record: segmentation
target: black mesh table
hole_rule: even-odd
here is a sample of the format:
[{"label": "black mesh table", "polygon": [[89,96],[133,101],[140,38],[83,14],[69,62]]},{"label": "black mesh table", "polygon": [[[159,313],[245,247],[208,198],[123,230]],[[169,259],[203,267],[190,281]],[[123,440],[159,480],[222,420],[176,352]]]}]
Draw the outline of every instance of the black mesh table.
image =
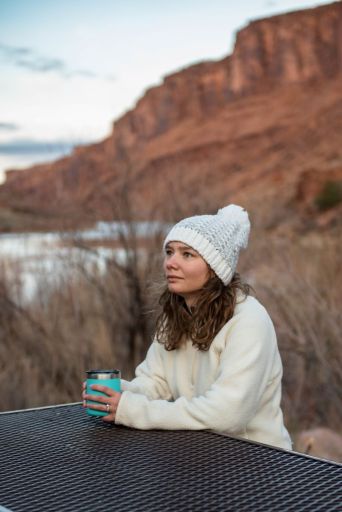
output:
[{"label": "black mesh table", "polygon": [[111,511],[121,512],[148,511],[202,511],[341,511],[341,465],[207,431],[140,431],[108,424],[87,415],[80,404],[74,404],[0,414],[0,511]]}]

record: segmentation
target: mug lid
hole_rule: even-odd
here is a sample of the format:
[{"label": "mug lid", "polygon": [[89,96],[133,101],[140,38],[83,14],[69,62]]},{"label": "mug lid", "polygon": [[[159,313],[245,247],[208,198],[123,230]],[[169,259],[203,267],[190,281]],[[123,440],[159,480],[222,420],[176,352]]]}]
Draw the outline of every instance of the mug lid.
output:
[{"label": "mug lid", "polygon": [[103,380],[108,379],[119,379],[121,378],[121,374],[120,370],[115,369],[103,370],[96,369],[94,370],[90,370],[86,371],[87,377],[89,379],[101,379]]},{"label": "mug lid", "polygon": [[92,373],[104,373],[108,374],[111,373],[115,373],[119,374],[120,372],[120,370],[116,369],[95,369],[93,370],[87,370],[86,372],[87,374]]}]

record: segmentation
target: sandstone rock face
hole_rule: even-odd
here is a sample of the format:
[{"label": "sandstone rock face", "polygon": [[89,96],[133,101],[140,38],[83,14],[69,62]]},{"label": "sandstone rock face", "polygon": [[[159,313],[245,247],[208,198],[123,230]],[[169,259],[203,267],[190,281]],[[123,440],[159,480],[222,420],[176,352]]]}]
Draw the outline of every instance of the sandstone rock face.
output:
[{"label": "sandstone rock face", "polygon": [[254,22],[238,33],[231,65],[231,86],[234,93],[251,91],[266,82],[271,85],[304,82],[310,80],[324,79],[334,77],[342,71],[342,6],[340,2],[317,9],[292,13]]},{"label": "sandstone rock face", "polygon": [[139,143],[143,144],[150,139],[166,132],[183,120],[198,115],[207,116],[213,113],[226,104],[230,97],[229,86],[229,80],[230,58],[215,62],[206,62],[195,65],[166,77],[160,86],[151,88],[137,104],[134,109],[114,123],[113,136],[114,144],[118,150],[123,147],[127,149],[135,146]]},{"label": "sandstone rock face", "polygon": [[10,171],[6,183],[0,187],[0,230],[14,229],[1,224],[1,209],[44,216],[55,221],[66,218],[77,223],[98,219],[109,219],[116,216],[123,188],[130,187],[137,214],[144,217],[151,208],[158,208],[158,215],[167,217],[170,212],[165,207],[171,199],[183,208],[185,214],[192,211],[201,203],[201,209],[214,209],[230,201],[240,202],[256,212],[268,204],[269,211],[259,220],[269,226],[288,217],[301,215],[303,219],[316,213],[313,204],[315,194],[331,176],[339,181],[342,158],[342,2],[252,22],[238,33],[233,54],[220,61],[199,63],[167,76],[161,85],[148,90],[135,107],[115,122],[110,136],[100,143],[76,148],[72,155],[52,163],[38,165],[24,171]]},{"label": "sandstone rock face", "polygon": [[156,136],[166,131],[183,119],[195,115],[206,116],[212,114],[239,95],[262,90],[269,87],[336,77],[342,70],[342,3],[338,3],[314,9],[291,13],[253,22],[237,34],[236,43],[232,56],[217,62],[205,62],[166,77],[162,85],[149,90],[132,111],[128,113],[114,125],[114,139],[128,147],[140,140]]}]

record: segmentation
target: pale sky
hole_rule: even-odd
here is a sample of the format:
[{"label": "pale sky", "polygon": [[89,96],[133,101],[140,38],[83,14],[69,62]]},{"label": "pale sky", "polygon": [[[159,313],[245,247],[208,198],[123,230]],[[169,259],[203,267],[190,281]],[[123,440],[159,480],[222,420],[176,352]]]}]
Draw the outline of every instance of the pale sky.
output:
[{"label": "pale sky", "polygon": [[[146,89],[161,82],[163,76],[200,61],[210,59],[219,59],[231,53],[236,31],[252,20],[294,10],[330,3],[323,0],[240,0],[236,1],[218,0],[0,0],[0,157],[4,144],[25,140],[32,141],[39,145],[51,144],[50,149],[78,141],[100,140],[110,133],[112,121],[134,106]],[[8,164],[0,161],[0,182],[2,168]],[[27,160],[30,164],[35,158],[33,154]]]}]

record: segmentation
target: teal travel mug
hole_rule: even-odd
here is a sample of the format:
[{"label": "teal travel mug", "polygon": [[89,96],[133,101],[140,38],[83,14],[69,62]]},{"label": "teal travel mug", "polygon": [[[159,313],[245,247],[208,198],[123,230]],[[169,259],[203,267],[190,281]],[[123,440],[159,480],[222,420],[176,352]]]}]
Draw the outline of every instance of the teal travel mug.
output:
[{"label": "teal travel mug", "polygon": [[[109,370],[92,370],[86,371],[87,376],[86,385],[86,390],[87,394],[106,396],[107,395],[99,391],[91,389],[90,387],[92,384],[96,384],[103,385],[109,387],[115,391],[120,392],[121,390],[120,382],[121,374],[120,370],[114,369]],[[105,416],[109,413],[95,410],[87,408],[87,414],[94,416]],[[98,404],[98,402],[91,401],[87,401],[87,404]]]}]

